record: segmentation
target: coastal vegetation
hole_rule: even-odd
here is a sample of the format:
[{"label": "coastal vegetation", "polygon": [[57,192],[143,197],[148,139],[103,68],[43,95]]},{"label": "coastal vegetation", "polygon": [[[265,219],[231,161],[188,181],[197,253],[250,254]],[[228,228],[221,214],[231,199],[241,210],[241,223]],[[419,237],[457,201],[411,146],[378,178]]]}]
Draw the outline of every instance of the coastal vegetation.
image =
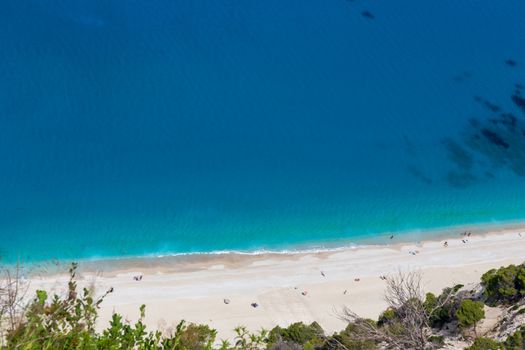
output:
[{"label": "coastal vegetation", "polygon": [[[220,341],[216,331],[207,325],[180,322],[175,329],[168,334],[147,329],[144,320],[146,309],[144,305],[140,308],[140,318],[134,323],[125,321],[121,315],[114,314],[108,326],[102,330],[96,330],[98,310],[107,295],[113,292],[111,288],[98,297],[89,289],[80,289],[77,285],[77,265],[73,263],[69,271],[70,276],[65,295],[50,295],[45,291],[39,289],[27,304],[23,282],[18,273],[6,271],[0,282],[0,325],[1,337],[0,350],[71,349],[216,350],[331,350],[420,349],[456,348],[512,350],[525,349],[525,265],[512,265],[488,271],[481,279],[480,288],[467,290],[461,285],[446,288],[438,295],[423,292],[420,273],[400,273],[396,276],[388,277],[385,298],[389,307],[375,320],[362,318],[350,309],[343,310],[339,316],[347,321],[347,327],[341,331],[328,336],[318,323],[305,324],[299,321],[286,327],[278,326],[268,331],[252,332],[243,327],[237,327],[234,341]],[[502,317],[490,330],[486,330],[478,337],[478,326],[485,317],[485,309],[488,305],[502,309]]]},{"label": "coastal vegetation", "polygon": [[521,299],[525,296],[525,265],[511,265],[498,269],[491,269],[482,276],[481,280],[484,287],[484,293],[488,303],[492,305],[505,304],[511,304]]}]

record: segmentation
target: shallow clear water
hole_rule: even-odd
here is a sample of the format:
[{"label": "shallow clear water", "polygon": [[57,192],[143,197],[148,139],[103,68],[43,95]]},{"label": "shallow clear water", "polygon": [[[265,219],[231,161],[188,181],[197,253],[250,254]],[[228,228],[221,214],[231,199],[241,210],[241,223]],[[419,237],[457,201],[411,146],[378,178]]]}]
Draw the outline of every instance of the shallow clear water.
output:
[{"label": "shallow clear water", "polygon": [[232,250],[284,249],[300,245],[320,245],[334,240],[352,242],[377,233],[476,223],[525,219],[525,102],[520,84],[525,84],[525,3],[521,0],[491,1],[341,0],[239,1],[186,0],[125,1],[109,0],[49,1],[25,0],[0,3],[0,253],[4,261],[84,258],[91,257]]}]

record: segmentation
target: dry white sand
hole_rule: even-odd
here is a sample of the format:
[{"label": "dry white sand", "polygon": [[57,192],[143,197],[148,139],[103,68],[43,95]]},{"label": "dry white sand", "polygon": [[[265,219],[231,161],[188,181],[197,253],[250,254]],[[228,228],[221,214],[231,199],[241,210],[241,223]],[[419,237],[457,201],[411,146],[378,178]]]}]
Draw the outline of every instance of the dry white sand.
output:
[{"label": "dry white sand", "polygon": [[[185,261],[180,259],[139,259],[106,263],[104,271],[90,272],[88,267],[80,274],[80,285],[94,285],[98,294],[112,286],[114,290],[103,303],[99,327],[105,326],[113,312],[119,312],[131,321],[137,320],[139,305],[146,304],[146,321],[149,327],[166,330],[174,326],[182,319],[191,322],[208,324],[218,330],[220,339],[232,339],[234,326],[243,325],[253,330],[300,321],[309,322],[318,321],[328,333],[344,328],[345,323],[337,316],[345,305],[363,316],[375,318],[386,307],[383,298],[385,283],[379,276],[393,274],[401,270],[420,270],[424,277],[424,284],[428,291],[439,292],[442,288],[459,283],[476,285],[484,271],[504,265],[525,262],[525,232],[522,237],[519,230],[511,231],[468,237],[468,243],[462,243],[463,237],[448,240],[448,248],[443,247],[444,240],[423,242],[419,245],[403,244],[388,246],[376,246],[332,252],[285,255],[274,254],[255,256],[223,255]],[[64,293],[66,276],[34,275],[31,279],[31,289],[44,288]],[[132,280],[134,275],[144,275],[141,281]],[[256,309],[249,305],[254,302],[260,304]],[[222,302],[225,298],[230,300],[229,305]],[[419,251],[415,256],[410,251]]]}]

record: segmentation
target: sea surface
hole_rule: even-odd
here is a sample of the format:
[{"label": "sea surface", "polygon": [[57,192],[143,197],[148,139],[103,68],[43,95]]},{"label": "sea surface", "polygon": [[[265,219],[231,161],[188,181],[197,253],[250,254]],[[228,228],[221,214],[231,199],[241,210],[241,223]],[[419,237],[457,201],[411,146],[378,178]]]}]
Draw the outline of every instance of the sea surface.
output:
[{"label": "sea surface", "polygon": [[357,243],[367,237],[416,230],[422,239],[431,228],[525,220],[525,0],[151,0],[6,0],[0,2],[0,255],[3,262],[114,257],[201,252],[278,250]]}]

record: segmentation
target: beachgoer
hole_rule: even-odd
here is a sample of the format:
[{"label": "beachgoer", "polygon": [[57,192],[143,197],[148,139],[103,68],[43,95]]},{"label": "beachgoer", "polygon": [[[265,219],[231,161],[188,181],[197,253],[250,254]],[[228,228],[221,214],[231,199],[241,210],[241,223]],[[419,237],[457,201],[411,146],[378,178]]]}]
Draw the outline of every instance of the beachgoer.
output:
[{"label": "beachgoer", "polygon": [[346,295],[347,294],[347,290],[344,290],[343,294]]},{"label": "beachgoer", "polygon": [[324,278],[325,277],[325,273],[322,271],[321,270],[321,274]]},{"label": "beachgoer", "polygon": [[304,291],[300,293],[304,296],[305,296],[309,293],[306,291]]},{"label": "beachgoer", "polygon": [[260,305],[258,303],[254,302],[255,303],[251,303],[251,306],[254,308],[256,308]]}]

